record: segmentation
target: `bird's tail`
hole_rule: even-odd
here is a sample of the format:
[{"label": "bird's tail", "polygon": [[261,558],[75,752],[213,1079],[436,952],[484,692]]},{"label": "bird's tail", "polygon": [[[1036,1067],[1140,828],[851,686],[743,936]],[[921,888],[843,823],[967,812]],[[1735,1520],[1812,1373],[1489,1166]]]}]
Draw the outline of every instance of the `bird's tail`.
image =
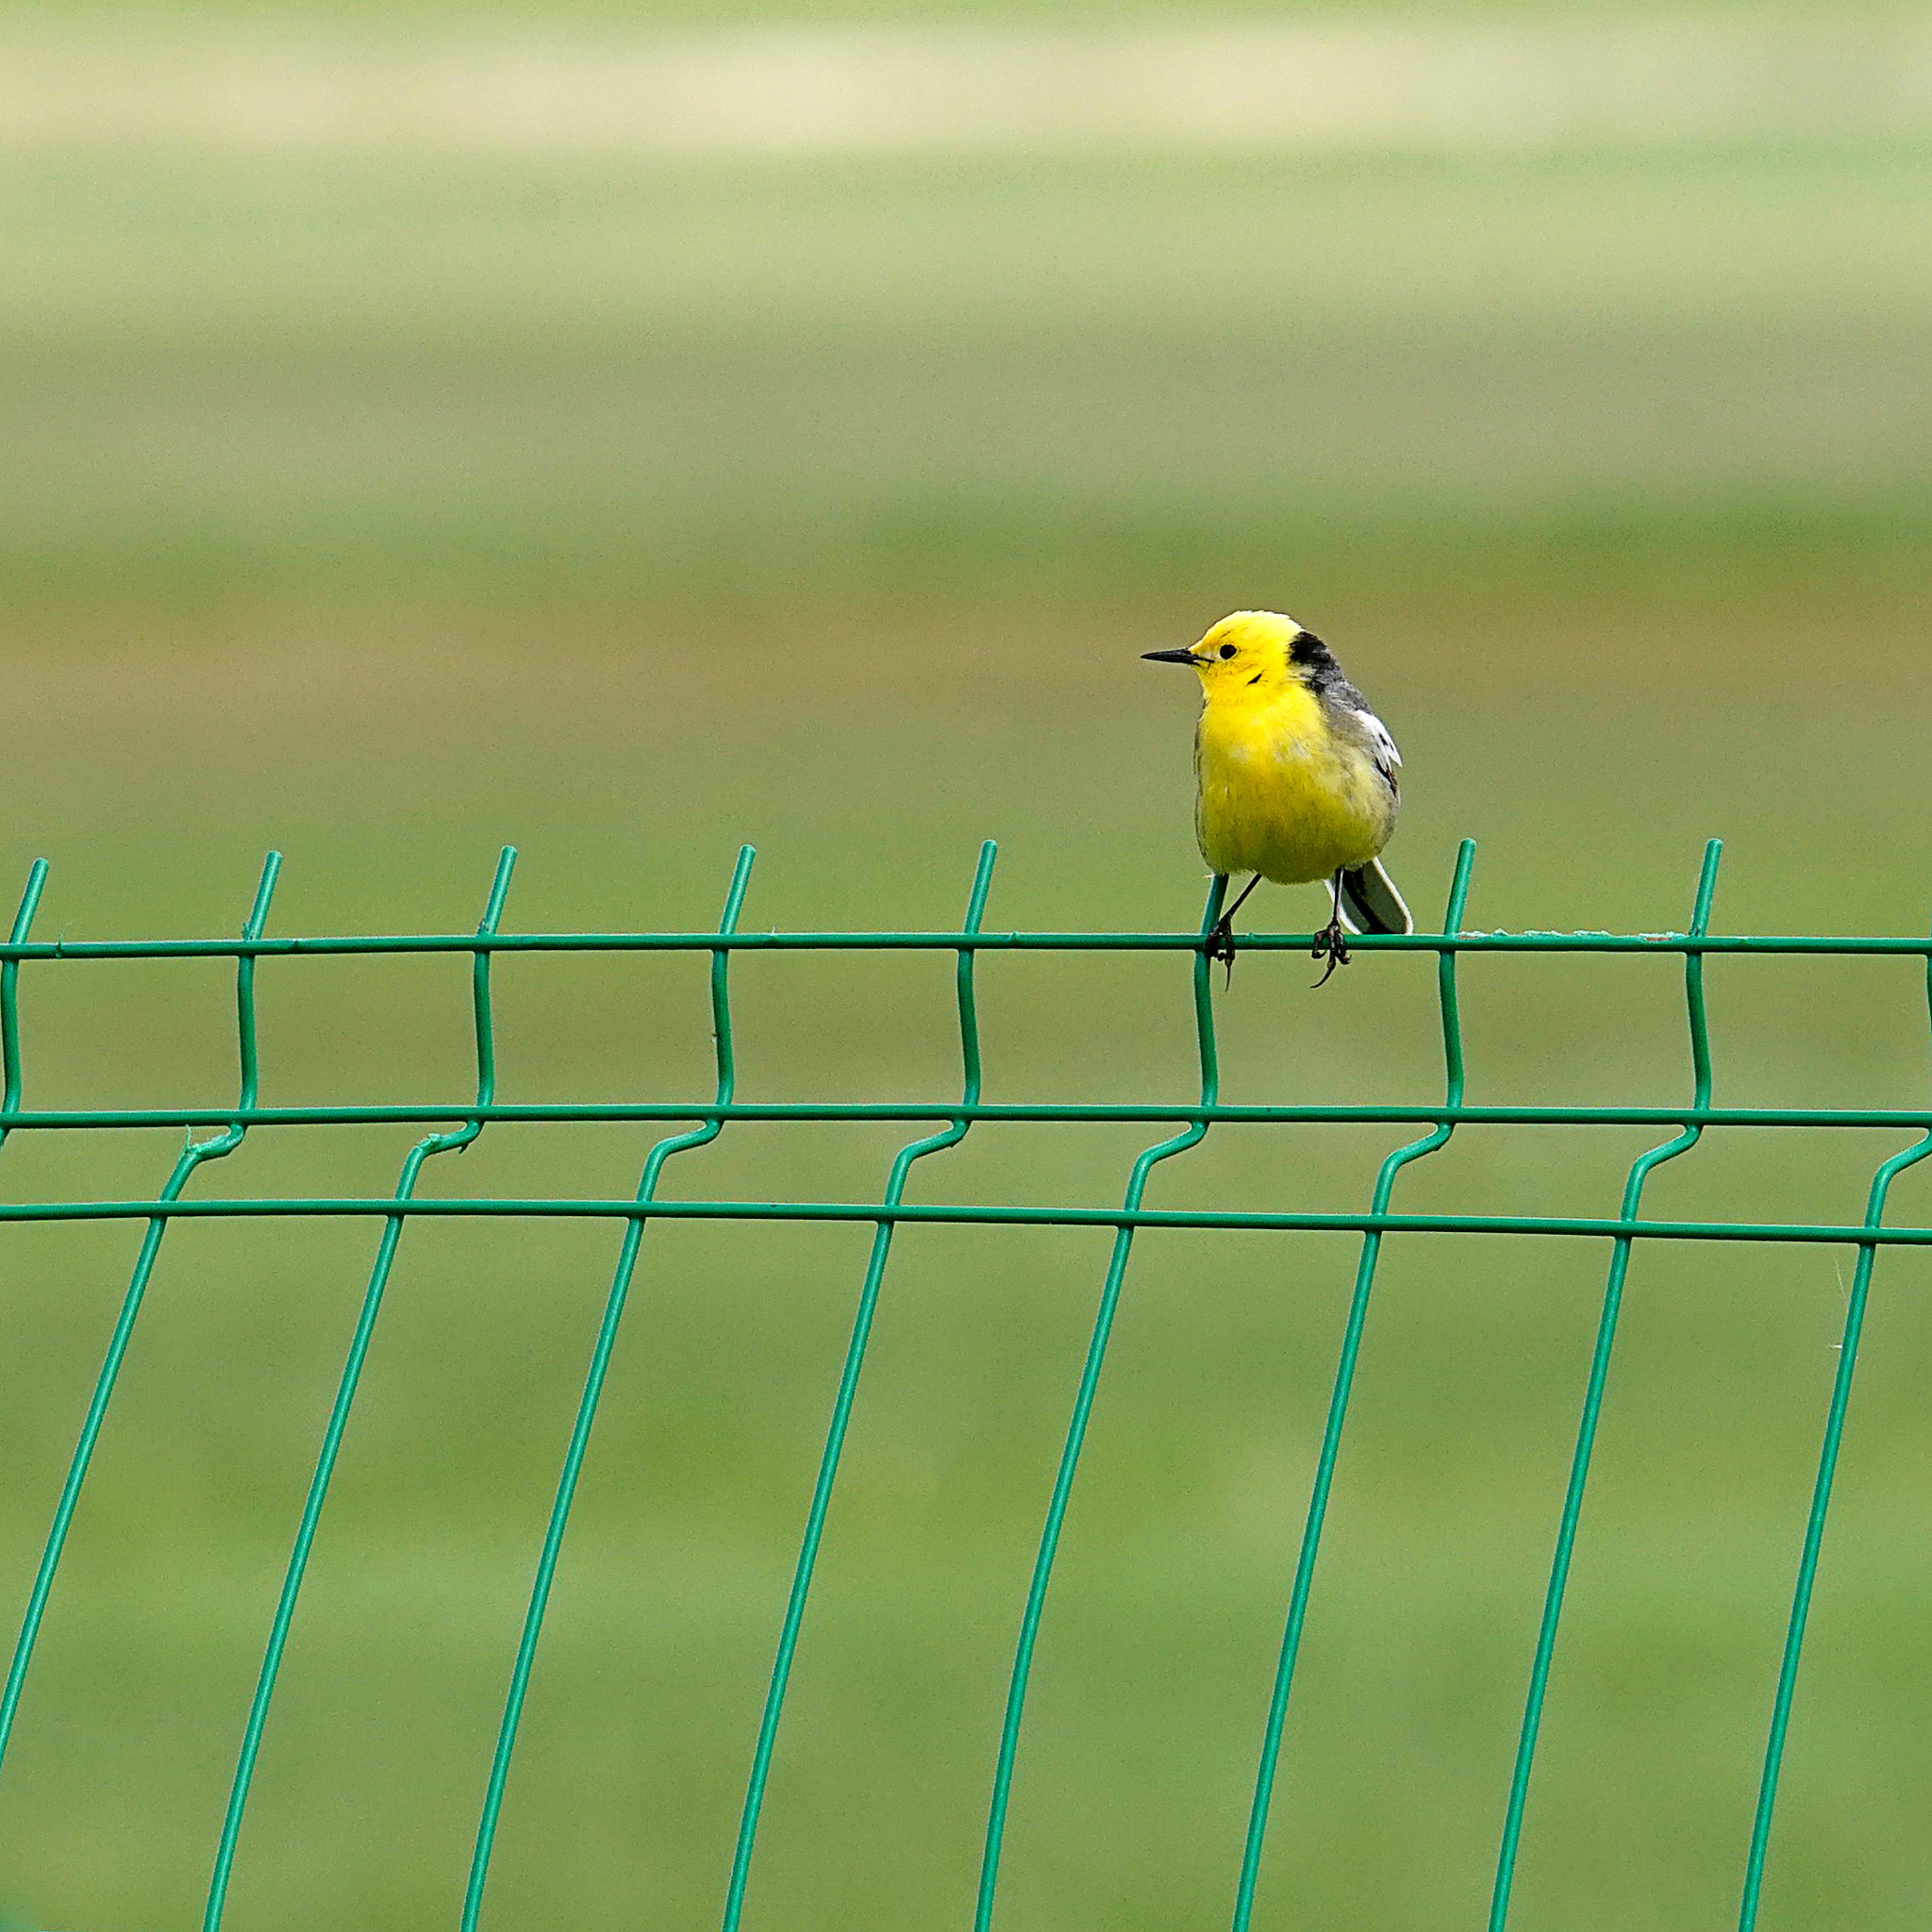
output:
[{"label": "bird's tail", "polygon": [[1353,932],[1372,934],[1409,934],[1415,929],[1408,908],[1378,859],[1371,859],[1364,867],[1341,872],[1340,904],[1342,920]]}]

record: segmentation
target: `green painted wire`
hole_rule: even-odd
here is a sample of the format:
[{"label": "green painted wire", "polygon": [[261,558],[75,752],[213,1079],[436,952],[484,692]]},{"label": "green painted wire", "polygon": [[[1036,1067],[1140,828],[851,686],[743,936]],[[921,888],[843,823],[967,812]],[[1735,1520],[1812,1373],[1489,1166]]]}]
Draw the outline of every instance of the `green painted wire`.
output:
[{"label": "green painted wire", "polygon": [[[306,1570],[399,1242],[403,1221],[391,1216],[383,1230],[298,1524],[245,1725],[212,1869],[204,1917],[204,1932],[219,1932],[252,1778]],[[478,951],[472,971],[478,1106],[488,1105],[494,1096],[495,1071],[489,953]],[[397,1200],[409,1199],[424,1163],[434,1156],[466,1148],[482,1131],[480,1120],[460,1128],[426,1137],[407,1156],[395,1191]],[[505,846],[500,854],[478,934],[492,935],[500,922],[516,858],[515,848]]]},{"label": "green painted wire", "polygon": [[452,1119],[525,1124],[632,1124],[691,1120],[824,1123],[946,1121],[1080,1124],[1148,1124],[1194,1121],[1248,1125],[1431,1124],[1721,1126],[1932,1129],[1932,1109],[1496,1105],[1218,1105],[1212,1108],[1167,1103],[983,1103],[968,1107],[958,1101],[859,1103],[770,1102],[716,1104],[686,1100],[668,1102],[508,1103],[478,1108],[470,1103],[136,1109],[43,1110],[22,1108],[5,1118],[8,1128],[18,1131],[148,1129],[174,1127],[425,1124]]},{"label": "green painted wire", "polygon": [[[974,1921],[974,1932],[987,1932],[991,1924],[1000,1860],[1032,1659],[1063,1524],[1132,1245],[1134,1227],[1124,1224],[1118,1226],[1029,1584],[1009,1685],[993,1779]],[[1220,916],[1228,880],[1219,874],[1211,881],[1202,920],[1193,969],[1193,992],[1202,1104],[1209,1107],[1218,1100],[1219,1074],[1211,1000],[1210,961],[1204,944]],[[1143,1151],[1134,1162],[1125,1192],[1127,1211],[1139,1210],[1149,1174],[1158,1164],[1198,1144],[1208,1132],[1208,1122],[1195,1121],[1177,1135]]]},{"label": "green painted wire", "polygon": [[[1774,1701],[1774,1707],[1748,1849],[1740,1916],[1740,1932],[1753,1932],[1758,1915],[1769,1839],[1803,1647],[1875,1259],[1875,1243],[1860,1241],[1839,1355]],[[1893,1156],[1879,1167],[1872,1183],[1865,1220],[1868,1231],[1880,1227],[1890,1185],[1897,1174],[1932,1155],[1932,1132],[1919,1143]],[[1928,1008],[1932,1008],[1932,962],[1928,962],[1927,988]]]},{"label": "green painted wire", "polygon": [[[1533,1765],[1563,1605],[1605,1393],[1632,1249],[1630,1239],[1617,1240],[1612,1254],[1534,1653],[1524,1710],[1507,1803],[1489,1921],[1490,1932],[1503,1932],[1507,1924]],[[1686,993],[1696,1108],[1708,1106],[1713,1081],[1706,1009],[1702,955],[1690,954],[1686,960]],[[1701,1139],[1702,1126],[1692,1124],[1673,1140],[1640,1156],[1629,1171],[1623,1198],[1622,1218],[1635,1220],[1646,1179],[1657,1167],[1688,1152]],[[1723,843],[1713,839],[1707,845],[1695,896],[1691,931],[1696,936],[1707,930]]]},{"label": "green painted wire", "polygon": [[1581,1107],[1514,1104],[1220,1105],[1210,1108],[1176,1103],[980,1103],[969,1108],[956,1100],[895,1102],[734,1102],[724,1106],[688,1100],[503,1103],[476,1108],[471,1101],[322,1106],[18,1110],[5,1117],[9,1127],[25,1131],[89,1131],[198,1127],[427,1124],[457,1118],[529,1124],[627,1124],[706,1119],[772,1123],[841,1123],[978,1122],[1082,1124],[1220,1123],[1250,1125],[1467,1124],[1505,1124],[1657,1125],[1932,1128],[1932,1108]]},{"label": "green painted wire", "polygon": [[[1284,1634],[1272,1690],[1238,1881],[1232,1924],[1237,1932],[1245,1932],[1251,1923],[1279,1757],[1317,1558],[1383,1235],[1373,1229],[1364,1236],[1291,1587]],[[1439,949],[1439,997],[1444,1055],[1446,1105],[1459,1107],[1464,1093],[1465,1074],[1454,949]],[[1372,1211],[1385,1215],[1396,1175],[1406,1166],[1440,1149],[1452,1138],[1453,1123],[1443,1122],[1430,1134],[1392,1152],[1383,1162],[1374,1186]],[[1443,939],[1459,932],[1475,853],[1474,841],[1461,841],[1442,926]]]},{"label": "green painted wire", "polygon": [[[56,1508],[0,1696],[0,1765],[4,1765],[29,1665],[77,1504],[167,1224],[165,1217],[149,1221],[104,1357]],[[242,1108],[253,1108],[259,1086],[254,992],[256,956],[244,953],[237,966],[238,1055]],[[198,1165],[232,1153],[245,1136],[246,1126],[232,1125],[221,1134],[184,1147],[160,1192],[159,1205],[173,1204]],[[265,923],[282,861],[280,853],[270,852],[266,858],[242,936],[258,939]]]},{"label": "green painted wire", "polygon": [[[706,933],[514,933],[493,937],[484,947],[493,953],[817,951],[973,951],[1191,952],[1201,942],[1185,932],[1050,932],[768,931],[722,936]],[[1470,932],[1455,936],[1451,950],[1459,953],[1651,955],[1662,954],[1916,957],[1932,960],[1932,940],[1887,936],[1618,934],[1601,931]],[[0,941],[0,960],[121,959],[263,957],[293,958],[474,953],[477,941],[473,934],[372,936],[314,936],[233,941]],[[1442,939],[1432,933],[1354,935],[1350,948],[1368,952],[1441,953]],[[1240,941],[1246,952],[1307,952],[1312,934],[1245,932]]]},{"label": "green painted wire", "polygon": [[579,1197],[444,1197],[401,1200],[391,1196],[177,1200],[0,1205],[0,1222],[342,1217],[388,1220],[423,1217],[617,1220],[640,1224],[659,1220],[895,1224],[1238,1230],[1365,1234],[1424,1233],[1839,1245],[1932,1246],[1932,1226],[1867,1227],[1860,1224],[1800,1224],[1638,1220],[1610,1218],[1434,1213],[1307,1212],[990,1206],[918,1203],[704,1200],[653,1201]]},{"label": "green painted wire", "polygon": [[[461,1932],[475,1932],[479,1917],[510,1764],[562,1541],[641,1247],[645,1221],[634,1217],[626,1227],[546,1526],[492,1757],[468,1875],[460,1922]],[[729,1103],[735,1091],[735,1055],[729,1002],[727,948],[720,944],[712,949],[709,987],[713,1024],[718,1105]],[[665,1163],[673,1155],[708,1143],[721,1134],[723,1122],[712,1118],[687,1133],[658,1141],[646,1157],[636,1197],[639,1204],[650,1202]],[[755,850],[749,844],[741,848],[718,928],[721,939],[734,933],[749,883]]]},{"label": "green painted wire", "polygon": [[[788,1683],[895,1225],[883,1219],[876,1225],[798,1557],[757,1740],[741,1824],[735,1846],[723,1923],[724,1932],[736,1932],[741,1919],[755,1841]],[[973,1106],[979,1098],[982,1081],[972,950],[959,950],[956,986],[961,1045],[963,1104]],[[889,1208],[899,1205],[913,1163],[926,1156],[959,1144],[970,1128],[970,1119],[958,1118],[943,1131],[917,1140],[899,1150],[892,1164],[882,1203]],[[963,928],[970,933],[979,929],[991,884],[997,845],[990,840],[982,845]]]},{"label": "green painted wire", "polygon": [[[11,958],[0,962],[0,1146],[4,1146],[24,1092],[17,1007],[19,959]],[[36,859],[31,868],[10,931],[10,942],[17,944],[26,941],[48,874],[47,860]]]}]

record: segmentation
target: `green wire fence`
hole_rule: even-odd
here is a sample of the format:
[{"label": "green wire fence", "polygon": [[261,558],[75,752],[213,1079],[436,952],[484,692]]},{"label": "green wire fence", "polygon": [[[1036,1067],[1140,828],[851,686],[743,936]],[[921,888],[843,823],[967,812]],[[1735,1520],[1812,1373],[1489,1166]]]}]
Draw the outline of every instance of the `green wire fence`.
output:
[{"label": "green wire fence", "polygon": [[[1206,936],[1221,913],[1226,880],[1213,880],[1197,933],[986,931],[994,845],[983,846],[961,927],[954,932],[739,932],[754,853],[741,852],[715,933],[510,933],[500,930],[515,854],[505,848],[475,934],[279,939],[265,931],[281,859],[270,854],[239,941],[45,941],[30,936],[48,867],[35,863],[0,957],[0,1147],[15,1133],[177,1127],[192,1135],[154,1199],[0,1201],[0,1223],[140,1220],[147,1225],[55,1507],[0,1695],[0,1775],[91,1461],[169,1224],[185,1218],[349,1216],[382,1222],[375,1256],[273,1613],[209,1872],[204,1932],[220,1927],[258,1759],[312,1547],[406,1223],[423,1216],[610,1218],[626,1224],[535,1568],[480,1806],[459,1926],[477,1927],[536,1652],[571,1510],[648,1223],[665,1219],[860,1223],[874,1229],[758,1728],[723,1907],[724,1932],[741,1925],[784,1703],[895,1229],[906,1223],[1107,1226],[1115,1235],[1021,1615],[1003,1722],[993,1753],[973,1932],[991,1928],[1036,1643],[1135,1236],[1141,1227],[1359,1232],[1362,1241],[1300,1544],[1289,1577],[1283,1640],[1260,1731],[1252,1805],[1234,1872],[1234,1932],[1251,1925],[1302,1640],[1384,1237],[1423,1231],[1571,1237],[1609,1242],[1608,1272],[1567,1483],[1556,1510],[1554,1550],[1500,1833],[1489,1932],[1506,1928],[1545,1701],[1632,1252],[1639,1240],[1817,1243],[1854,1247],[1856,1266],[1802,1543],[1740,1884],[1739,1932],[1757,1924],[1778,1783],[1877,1251],[1887,1245],[1932,1246],[1932,1228],[1884,1224],[1891,1182],[1932,1153],[1932,1110],[1715,1107],[1703,986],[1711,955],[1924,957],[1932,1005],[1932,940],[1713,934],[1708,930],[1721,851],[1707,845],[1687,933],[1639,934],[1463,931],[1474,846],[1461,845],[1440,931],[1354,941],[1359,951],[1435,954],[1445,1088],[1441,1105],[1222,1105]],[[956,955],[960,1097],[912,1104],[754,1104],[736,1101],[729,961],[740,951],[935,951]],[[1684,962],[1692,1093],[1682,1107],[1484,1106],[1466,1102],[1457,961],[1489,953],[1678,956]],[[498,954],[708,953],[717,1084],[711,1100],[525,1105],[497,1101],[490,974]],[[1191,954],[1199,1100],[1143,1104],[985,1104],[974,973],[982,952]],[[259,960],[421,954],[471,956],[476,1095],[446,1106],[259,1106],[255,984]],[[35,1110],[26,1106],[20,1008],[23,977],[79,960],[158,961],[183,958],[235,960],[239,1093],[233,1108]],[[1919,1136],[1875,1171],[1859,1224],[1644,1219],[1647,1177],[1714,1127],[1881,1127]],[[1460,1124],[1649,1125],[1675,1132],[1634,1161],[1615,1218],[1396,1212],[1391,1204],[1401,1172],[1443,1148]],[[1386,1157],[1362,1213],[1148,1208],[1150,1175],[1223,1124],[1408,1124],[1427,1130]],[[1138,1156],[1119,1208],[907,1202],[913,1164],[958,1144],[978,1123],[1141,1123],[1175,1129]],[[717,1138],[728,1122],[853,1122],[930,1124],[897,1154],[879,1201],[658,1200],[666,1162]],[[652,1146],[631,1198],[423,1198],[415,1191],[424,1166],[501,1123],[691,1123]],[[257,1127],[397,1124],[435,1127],[408,1153],[391,1196],[191,1196],[189,1183]],[[1307,950],[1307,935],[1243,934],[1247,952]]]}]

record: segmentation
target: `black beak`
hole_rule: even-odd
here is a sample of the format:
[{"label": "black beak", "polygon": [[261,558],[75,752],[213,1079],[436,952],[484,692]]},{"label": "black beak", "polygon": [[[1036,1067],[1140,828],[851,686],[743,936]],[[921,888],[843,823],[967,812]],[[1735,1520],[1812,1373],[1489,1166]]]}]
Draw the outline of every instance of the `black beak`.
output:
[{"label": "black beak", "polygon": [[1200,661],[1190,647],[1142,653],[1144,660],[1178,663],[1197,666]]}]

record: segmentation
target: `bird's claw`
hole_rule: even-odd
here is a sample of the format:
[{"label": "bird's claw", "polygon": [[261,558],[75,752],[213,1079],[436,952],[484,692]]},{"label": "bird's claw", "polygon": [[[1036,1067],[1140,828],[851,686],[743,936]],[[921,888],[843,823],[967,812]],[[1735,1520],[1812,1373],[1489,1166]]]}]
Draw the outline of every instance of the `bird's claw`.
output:
[{"label": "bird's claw", "polygon": [[1337,919],[1312,938],[1311,958],[1318,959],[1326,958],[1327,964],[1321,977],[1315,984],[1315,989],[1324,986],[1337,968],[1352,963],[1343,929]]},{"label": "bird's claw", "polygon": [[1204,942],[1204,955],[1208,963],[1224,963],[1226,975],[1224,986],[1231,986],[1232,967],[1236,954],[1230,921],[1224,919],[1211,929]]}]

